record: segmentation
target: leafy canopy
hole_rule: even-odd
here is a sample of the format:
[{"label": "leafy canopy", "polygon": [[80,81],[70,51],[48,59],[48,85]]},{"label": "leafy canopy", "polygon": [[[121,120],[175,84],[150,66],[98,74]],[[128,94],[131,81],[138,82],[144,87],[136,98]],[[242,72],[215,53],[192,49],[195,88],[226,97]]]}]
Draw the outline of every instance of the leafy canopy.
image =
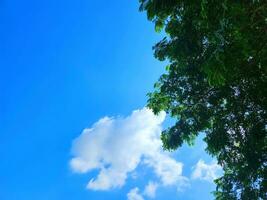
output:
[{"label": "leafy canopy", "polygon": [[216,180],[217,188],[214,194],[216,199],[220,200],[243,199],[267,199],[267,92],[267,2],[259,0],[236,1],[218,0],[140,0],[140,10],[147,12],[148,19],[154,22],[156,31],[165,30],[166,36],[153,47],[155,56],[160,60],[168,60],[170,64],[166,68],[166,73],[162,75],[156,84],[154,92],[148,94],[148,105],[156,114],[163,110],[177,120],[175,125],[162,132],[162,139],[165,149],[174,150],[179,147],[185,142],[192,144],[195,138],[201,132],[205,133],[206,151],[217,159],[224,171],[224,175]]}]

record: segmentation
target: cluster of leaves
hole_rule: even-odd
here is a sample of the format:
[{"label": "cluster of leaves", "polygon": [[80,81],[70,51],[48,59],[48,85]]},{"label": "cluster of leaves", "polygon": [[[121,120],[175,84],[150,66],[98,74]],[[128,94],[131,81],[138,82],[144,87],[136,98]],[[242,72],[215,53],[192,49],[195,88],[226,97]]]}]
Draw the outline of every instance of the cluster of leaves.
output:
[{"label": "cluster of leaves", "polygon": [[218,163],[223,167],[224,172],[223,176],[216,180],[217,188],[214,194],[216,199],[220,200],[243,199],[267,199],[267,36],[267,2],[259,0],[234,1],[196,0],[140,0],[140,10],[147,12],[148,19],[154,21],[156,31],[165,30],[167,36],[154,46],[155,57],[161,60],[167,60],[171,63],[166,68],[166,74],[162,75],[156,84],[154,92],[148,94],[148,105],[156,114],[163,110],[176,119],[176,124],[162,133],[162,140],[166,150],[175,150],[185,142],[191,144],[201,131],[206,134],[204,139],[207,144],[207,152],[218,159]]}]

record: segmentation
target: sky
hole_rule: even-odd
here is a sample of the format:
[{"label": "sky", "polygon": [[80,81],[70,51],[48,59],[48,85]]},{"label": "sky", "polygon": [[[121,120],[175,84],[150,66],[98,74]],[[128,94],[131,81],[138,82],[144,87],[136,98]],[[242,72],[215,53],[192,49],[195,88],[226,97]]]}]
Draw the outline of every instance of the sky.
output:
[{"label": "sky", "polygon": [[192,148],[186,145],[172,153],[161,150],[160,132],[171,123],[164,112],[156,116],[146,107],[147,93],[153,90],[153,84],[164,71],[166,63],[157,61],[153,56],[152,46],[162,38],[162,34],[156,33],[153,24],[148,21],[145,14],[138,11],[138,1],[127,1],[123,0],[111,1],[105,0],[101,1],[83,0],[70,1],[56,0],[37,1],[31,0],[0,0],[0,156],[0,200],[7,200],[114,200],[143,200],[184,199],[188,200],[203,199],[213,199],[211,192],[216,188],[213,181],[220,174],[220,168],[216,165],[216,161],[205,153],[205,145],[200,136]]}]

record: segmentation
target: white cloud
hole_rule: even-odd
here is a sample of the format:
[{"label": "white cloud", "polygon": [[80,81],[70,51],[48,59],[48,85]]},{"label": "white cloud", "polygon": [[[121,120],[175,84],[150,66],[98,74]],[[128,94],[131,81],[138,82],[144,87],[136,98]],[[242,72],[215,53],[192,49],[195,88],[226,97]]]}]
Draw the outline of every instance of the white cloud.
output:
[{"label": "white cloud", "polygon": [[165,113],[161,112],[158,116],[155,116],[152,111],[144,107],[143,109],[134,111],[131,115],[125,118],[118,117],[114,118],[105,117],[101,119],[89,129],[85,129],[79,137],[74,140],[72,148],[73,157],[70,162],[70,165],[73,171],[79,173],[85,173],[97,168],[99,171],[98,175],[90,180],[87,186],[88,189],[97,190],[106,190],[123,186],[128,176],[130,176],[141,162],[152,168],[155,173],[162,183],[164,185],[174,185],[178,186],[184,183],[185,177],[182,176],[182,163],[178,162],[161,149],[162,144],[160,139],[161,125],[165,118]]},{"label": "white cloud", "polygon": [[145,195],[150,198],[155,198],[157,187],[158,189],[158,184],[150,181],[146,186],[144,191],[144,195]]},{"label": "white cloud", "polygon": [[144,200],[144,199],[140,193],[139,195],[139,190],[136,186],[136,188],[133,188],[127,195],[128,200]]},{"label": "white cloud", "polygon": [[211,162],[213,163],[207,164],[202,160],[199,160],[197,164],[193,167],[194,169],[194,170],[191,175],[191,178],[194,179],[199,179],[209,181],[211,182],[218,177],[221,170],[221,168],[215,161]]},{"label": "white cloud", "polygon": [[161,181],[164,186],[173,185],[177,184],[178,181],[180,185],[182,181],[183,182],[186,181],[186,178],[181,176],[183,164],[174,160],[174,159],[168,156],[165,155],[167,154],[156,153],[156,154],[149,158],[144,161],[147,165],[153,167],[154,169],[155,174],[157,174],[157,176],[161,178]]}]

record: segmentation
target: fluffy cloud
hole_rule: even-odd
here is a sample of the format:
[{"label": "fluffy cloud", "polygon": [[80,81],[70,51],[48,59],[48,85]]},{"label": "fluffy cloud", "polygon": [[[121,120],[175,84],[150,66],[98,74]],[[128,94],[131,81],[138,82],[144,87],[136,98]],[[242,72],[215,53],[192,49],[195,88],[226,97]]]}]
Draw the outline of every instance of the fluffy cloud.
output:
[{"label": "fluffy cloud", "polygon": [[191,178],[194,179],[199,179],[209,181],[211,182],[218,177],[218,176],[221,171],[221,167],[214,161],[212,163],[208,164],[206,164],[203,160],[199,160],[197,164],[194,167],[194,171],[192,173]]},{"label": "fluffy cloud", "polygon": [[[73,171],[79,173],[85,173],[97,168],[99,171],[98,175],[89,181],[87,187],[88,189],[97,190],[106,190],[123,186],[128,176],[133,173],[139,164],[142,163],[152,168],[158,178],[163,185],[182,185],[185,179],[182,175],[182,163],[176,161],[167,153],[162,151],[160,137],[161,129],[161,125],[165,118],[165,113],[161,113],[156,117],[151,110],[146,108],[134,111],[131,115],[125,118],[118,117],[114,118],[105,117],[101,119],[90,128],[84,130],[80,136],[74,140],[72,148],[73,157],[70,162],[70,165]],[[130,192],[129,194],[133,194],[137,194],[136,189]],[[130,195],[130,198],[139,200],[140,197],[133,197]]]},{"label": "fluffy cloud", "polygon": [[150,198],[154,198],[156,193],[157,187],[158,189],[158,184],[150,181],[146,187],[145,186],[144,195],[145,195]]},{"label": "fluffy cloud", "polygon": [[144,200],[144,199],[140,193],[139,195],[139,190],[136,186],[136,188],[133,188],[127,195],[128,200]]}]

